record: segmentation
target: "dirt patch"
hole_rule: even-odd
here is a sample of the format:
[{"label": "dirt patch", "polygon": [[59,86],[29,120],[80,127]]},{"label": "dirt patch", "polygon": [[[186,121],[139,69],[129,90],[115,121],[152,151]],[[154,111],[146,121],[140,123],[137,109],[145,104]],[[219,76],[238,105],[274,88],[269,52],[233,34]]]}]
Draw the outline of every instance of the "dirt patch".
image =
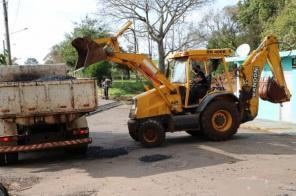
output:
[{"label": "dirt patch", "polygon": [[169,159],[173,156],[168,155],[156,154],[152,154],[154,155],[149,155],[143,156],[139,158],[140,161],[149,163],[154,162],[160,161],[168,159]]},{"label": "dirt patch", "polygon": [[40,182],[40,178],[35,176],[18,177],[12,176],[0,176],[0,183],[1,183],[6,187],[9,192],[18,192],[32,186],[32,185],[36,184]]},{"label": "dirt patch", "polygon": [[134,97],[130,96],[113,96],[110,98],[116,101],[120,101],[128,105],[131,105],[132,103],[132,98]]},{"label": "dirt patch", "polygon": [[127,155],[128,153],[128,151],[124,148],[117,148],[105,149],[101,147],[92,146],[88,148],[87,157],[89,159],[93,159],[110,158],[114,158],[120,156]]}]

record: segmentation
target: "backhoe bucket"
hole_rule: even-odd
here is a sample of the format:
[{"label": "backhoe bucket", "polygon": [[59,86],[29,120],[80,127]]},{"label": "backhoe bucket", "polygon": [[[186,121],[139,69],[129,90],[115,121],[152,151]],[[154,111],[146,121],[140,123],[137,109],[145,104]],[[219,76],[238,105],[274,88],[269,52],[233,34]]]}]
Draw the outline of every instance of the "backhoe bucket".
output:
[{"label": "backhoe bucket", "polygon": [[78,58],[75,69],[76,68],[77,69],[84,67],[86,67],[90,65],[106,59],[108,57],[107,56],[104,50],[103,45],[98,44],[91,39],[89,38],[77,38],[73,40],[71,44],[75,48],[78,53]]},{"label": "backhoe bucket", "polygon": [[261,78],[259,85],[259,95],[261,99],[274,103],[282,103],[290,100],[290,98],[286,93],[284,88],[278,85],[278,83],[273,79],[275,78],[268,77],[266,78]]}]

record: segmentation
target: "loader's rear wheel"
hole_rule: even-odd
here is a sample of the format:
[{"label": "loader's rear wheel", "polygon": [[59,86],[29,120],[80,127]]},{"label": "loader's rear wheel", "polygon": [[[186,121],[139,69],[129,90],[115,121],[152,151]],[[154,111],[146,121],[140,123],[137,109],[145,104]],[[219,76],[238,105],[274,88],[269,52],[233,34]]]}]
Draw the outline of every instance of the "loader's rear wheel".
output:
[{"label": "loader's rear wheel", "polygon": [[147,121],[142,123],[142,125],[140,125],[138,133],[138,138],[141,143],[144,147],[148,147],[148,148],[161,146],[164,143],[165,139],[165,131],[163,127],[158,121],[154,120],[149,120]]},{"label": "loader's rear wheel", "polygon": [[12,164],[16,164],[18,161],[18,154],[17,152],[15,153],[1,153],[0,156],[0,166],[10,165]]},{"label": "loader's rear wheel", "polygon": [[136,131],[129,131],[129,134],[132,139],[136,141],[139,141],[138,132]]},{"label": "loader's rear wheel", "polygon": [[236,133],[239,126],[239,114],[237,108],[235,104],[229,101],[224,101],[222,100],[218,101],[211,102],[209,106],[207,106],[201,117],[202,122],[201,122],[204,134],[210,139],[214,141],[221,141],[229,139]]}]

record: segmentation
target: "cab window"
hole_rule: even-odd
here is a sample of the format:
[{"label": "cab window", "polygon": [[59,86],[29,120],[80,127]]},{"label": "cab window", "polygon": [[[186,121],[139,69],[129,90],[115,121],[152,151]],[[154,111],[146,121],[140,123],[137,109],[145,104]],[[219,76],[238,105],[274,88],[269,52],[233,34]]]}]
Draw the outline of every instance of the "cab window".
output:
[{"label": "cab window", "polygon": [[172,75],[171,82],[174,83],[179,83],[183,84],[186,83],[186,65],[187,61],[185,60],[176,60],[174,63],[174,65]]}]

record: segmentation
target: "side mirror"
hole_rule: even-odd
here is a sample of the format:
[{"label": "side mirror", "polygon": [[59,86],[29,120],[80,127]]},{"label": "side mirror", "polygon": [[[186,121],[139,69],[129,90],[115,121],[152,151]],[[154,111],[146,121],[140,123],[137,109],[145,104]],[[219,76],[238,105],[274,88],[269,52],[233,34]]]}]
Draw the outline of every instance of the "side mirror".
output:
[{"label": "side mirror", "polygon": [[235,56],[243,57],[244,56],[248,56],[248,55],[250,52],[250,45],[248,44],[243,44],[241,45],[237,48],[235,52]]}]

